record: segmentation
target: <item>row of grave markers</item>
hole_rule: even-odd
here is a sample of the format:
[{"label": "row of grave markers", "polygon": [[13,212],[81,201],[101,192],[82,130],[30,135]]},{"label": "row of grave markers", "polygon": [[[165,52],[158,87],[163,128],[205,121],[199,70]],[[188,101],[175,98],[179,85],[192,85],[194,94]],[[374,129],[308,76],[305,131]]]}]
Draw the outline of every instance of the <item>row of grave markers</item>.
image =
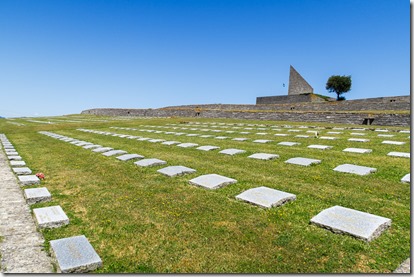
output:
[{"label": "row of grave markers", "polygon": [[[334,206],[324,210],[310,220],[311,223],[336,233],[346,234],[368,242],[376,238],[385,230],[391,226],[391,219],[339,206]],[[237,199],[265,208],[277,207],[292,201],[296,200],[296,195],[270,188],[261,186],[247,190],[236,196]],[[205,174],[189,180],[190,184],[202,187],[208,189],[217,189],[237,182],[237,180],[224,176],[216,174]],[[112,152],[116,153],[108,156],[124,154],[125,151],[117,152],[113,152],[112,147],[104,147],[88,142],[49,132],[39,132],[39,133],[86,148],[92,149],[97,152],[107,153]],[[193,173],[197,170],[183,166],[169,166],[156,171],[170,177]],[[95,150],[102,149],[99,152]],[[139,159],[141,157],[134,157]]]},{"label": "row of grave markers", "polygon": [[[50,241],[52,255],[59,271],[63,273],[79,273],[97,269],[99,267],[103,265],[101,260],[85,236],[78,236]],[[40,179],[35,175],[29,175],[32,173],[31,169],[25,166],[26,164],[11,143],[4,134],[1,134],[0,139],[12,169],[17,176],[21,185],[23,186],[40,184]],[[33,209],[33,213],[36,225],[39,229],[48,228],[57,228],[69,224],[69,219],[61,207],[59,205]],[[43,202],[51,201],[52,196],[46,187],[32,188],[24,189],[23,193],[28,205]]]},{"label": "row of grave markers", "polygon": [[[167,141],[160,139],[143,138],[138,136],[133,136],[125,134],[118,134],[110,132],[99,131],[81,128],[76,130],[105,135],[117,136],[123,138],[134,139],[138,141],[146,141],[154,143],[160,142],[165,145],[176,145],[177,147],[188,148],[199,146],[195,149],[209,151],[221,148],[220,147],[211,145],[201,146],[195,143],[181,143],[177,141]],[[378,170],[375,168],[350,164],[343,164],[332,169],[335,171],[360,175],[367,175]],[[285,161],[286,163],[304,166],[309,166],[315,164],[320,164],[322,160],[300,157],[295,157]],[[276,154],[260,153],[256,153],[247,157],[250,158],[265,160],[272,160],[280,157]],[[229,155],[234,155],[247,152],[245,150],[230,148],[219,151],[219,153]],[[401,182],[410,182],[410,172],[401,178]],[[309,148],[325,149],[330,146],[318,145],[310,145]],[[348,148],[344,150],[352,152],[359,151],[364,151],[367,149],[353,148]],[[281,142],[279,145],[291,146],[299,143],[291,142]],[[398,154],[401,152],[394,152]]]},{"label": "row of grave markers", "polygon": [[[154,131],[156,130],[141,129],[122,127],[110,127],[110,128],[126,130],[138,131],[154,133],[160,134],[162,133],[166,134],[185,135],[189,137],[194,137],[198,136],[201,138],[213,138],[222,140],[230,137],[222,136],[205,135],[195,134],[189,134],[180,132]],[[371,153],[373,149],[358,148],[350,147],[343,150],[343,152],[347,152],[358,153],[362,154],[365,153]],[[387,156],[410,158],[410,153],[393,151],[387,154]],[[322,145],[309,145],[308,148],[325,150],[333,148],[332,146]],[[276,145],[291,146],[299,145],[302,143],[296,142],[280,142]],[[382,142],[384,144],[401,145],[405,144],[405,142],[397,141],[390,141],[386,140]],[[347,141],[360,142],[367,142],[370,140],[366,139],[351,138]],[[256,139],[251,142],[258,143],[268,143],[274,140]],[[140,137],[140,140],[147,140],[151,142],[161,142],[166,141],[161,139],[153,139],[149,138],[147,139]],[[250,139],[246,138],[234,138],[231,140],[238,141],[246,141]],[[335,137],[318,137],[321,139],[330,139],[328,140],[338,139]],[[298,135],[294,137],[307,138],[310,136],[304,136]],[[171,141],[170,144],[172,144],[176,141]],[[77,129],[80,130],[88,130],[86,129]]]}]

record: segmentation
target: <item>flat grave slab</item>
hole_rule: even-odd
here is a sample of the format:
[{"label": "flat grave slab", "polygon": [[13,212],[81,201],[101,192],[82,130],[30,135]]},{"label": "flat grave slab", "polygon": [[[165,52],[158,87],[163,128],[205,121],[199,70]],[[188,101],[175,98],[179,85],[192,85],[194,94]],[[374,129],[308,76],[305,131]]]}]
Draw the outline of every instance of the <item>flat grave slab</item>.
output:
[{"label": "flat grave slab", "polygon": [[12,168],[12,170],[13,170],[15,174],[20,175],[28,175],[32,173],[31,169],[27,167],[15,167],[17,168]]},{"label": "flat grave slab", "polygon": [[207,151],[216,150],[214,149],[218,149],[221,147],[215,146],[208,145],[204,146],[202,146],[195,148],[198,150]]},{"label": "flat grave slab", "polygon": [[172,177],[180,175],[188,174],[196,172],[196,170],[183,166],[170,166],[158,170],[156,171],[162,174],[167,176]]},{"label": "flat grave slab", "polygon": [[406,133],[410,134],[410,130],[400,130],[399,133]]},{"label": "flat grave slab", "polygon": [[133,163],[136,164],[137,166],[146,167],[155,166],[167,164],[167,162],[159,159],[153,158],[149,158],[147,159],[143,159],[139,161]]},{"label": "flat grave slab", "polygon": [[335,171],[347,173],[350,173],[360,175],[367,175],[371,173],[376,172],[376,168],[372,168],[368,167],[355,165],[351,164],[342,164],[333,169]]},{"label": "flat grave slab", "polygon": [[296,199],[296,195],[277,190],[263,186],[261,187],[253,188],[245,191],[235,197],[238,199],[261,207],[268,208],[281,206],[290,201],[294,201]]},{"label": "flat grave slab", "polygon": [[334,131],[330,131],[325,134],[342,134],[343,132]]},{"label": "flat grave slab", "polygon": [[203,187],[209,189],[217,189],[224,186],[238,182],[237,181],[237,180],[223,176],[216,174],[206,174],[208,175],[203,175],[190,180],[189,181],[190,184]]},{"label": "flat grave slab", "polygon": [[389,130],[385,129],[375,129],[376,132],[389,132]]},{"label": "flat grave slab", "polygon": [[24,192],[24,196],[28,204],[32,204],[42,202],[46,202],[51,200],[51,195],[47,188],[43,187],[39,188],[33,188],[25,189]]},{"label": "flat grave slab", "polygon": [[151,139],[147,141],[153,143],[163,142],[166,140],[162,139]]},{"label": "flat grave slab", "polygon": [[136,140],[138,141],[147,141],[151,139],[152,138],[141,137]]},{"label": "flat grave slab", "polygon": [[201,135],[200,138],[206,138],[213,137],[213,135]]},{"label": "flat grave slab", "polygon": [[350,133],[350,135],[363,136],[367,135],[365,134],[367,133],[357,133],[354,132]]},{"label": "flat grave slab", "polygon": [[337,137],[325,136],[320,136],[319,139],[330,140],[334,140],[339,139]]},{"label": "flat grave slab", "polygon": [[58,272],[65,273],[85,273],[96,269],[102,266],[102,261],[89,242],[83,234],[82,236],[78,236],[66,238],[55,240],[50,241],[50,246],[52,255],[57,265]]},{"label": "flat grave slab", "polygon": [[219,153],[229,155],[234,155],[242,153],[243,153],[247,152],[244,150],[231,148],[229,149],[225,149],[219,152]]},{"label": "flat grave slab", "polygon": [[235,138],[231,140],[235,141],[245,141],[249,139],[247,138]]},{"label": "flat grave slab", "polygon": [[359,142],[368,142],[371,140],[367,139],[353,138],[349,138],[348,141]]},{"label": "flat grave slab", "polygon": [[258,132],[260,133],[256,133],[256,135],[267,135],[269,133],[262,132]]},{"label": "flat grave slab", "polygon": [[140,159],[144,158],[144,156],[137,154],[126,154],[116,157],[118,159],[122,161],[127,161],[133,159]]},{"label": "flat grave slab", "polygon": [[244,131],[243,132],[239,132],[239,134],[250,134],[250,132]]},{"label": "flat grave slab", "polygon": [[281,142],[279,143],[278,144],[278,145],[289,146],[300,145],[300,143],[294,142]]},{"label": "flat grave slab", "polygon": [[13,160],[22,160],[21,156],[15,155],[17,156],[8,156],[8,158],[10,161]]},{"label": "flat grave slab", "polygon": [[98,147],[100,148],[96,148],[91,151],[98,153],[106,152],[114,149],[110,147]]},{"label": "flat grave slab", "polygon": [[12,160],[11,162],[10,160],[10,165],[13,167],[21,166],[25,166],[27,164],[23,161],[16,161]]},{"label": "flat grave slab", "polygon": [[21,176],[17,176],[21,185],[25,185],[40,184],[40,179],[35,175],[23,175]]},{"label": "flat grave slab", "polygon": [[160,143],[164,145],[170,145],[179,144],[182,142],[174,141],[167,141]]},{"label": "flat grave slab", "polygon": [[274,136],[280,136],[284,137],[285,136],[290,136],[287,134],[279,133],[275,133],[277,134],[274,134]]},{"label": "flat grave slab", "polygon": [[307,135],[297,135],[294,137],[299,138],[308,138],[311,136]]},{"label": "flat grave slab", "polygon": [[264,160],[272,160],[280,157],[278,156],[280,155],[275,154],[261,153],[257,153],[253,154],[247,157],[250,158]]},{"label": "flat grave slab", "polygon": [[316,225],[319,227],[324,228],[336,233],[349,235],[367,242],[369,242],[378,237],[384,231],[391,226],[391,219],[343,207],[339,206],[334,206],[324,210],[310,220],[311,223]]},{"label": "flat grave slab", "polygon": [[83,141],[80,142],[76,143],[75,145],[79,146],[92,145],[94,144],[89,142]]},{"label": "flat grave slab", "polygon": [[103,147],[100,145],[93,144],[91,145],[86,145],[82,147],[85,149],[90,149]]},{"label": "flat grave slab", "polygon": [[230,137],[222,136],[218,136],[214,138],[217,139],[223,140],[228,138]]},{"label": "flat grave slab", "polygon": [[260,139],[252,141],[255,143],[265,143],[272,142],[272,140]]},{"label": "flat grave slab", "polygon": [[406,158],[410,158],[410,153],[408,152],[389,152],[387,155],[387,156],[402,157]]},{"label": "flat grave slab", "polygon": [[194,147],[199,145],[195,143],[182,143],[177,145],[176,146],[184,148],[189,148]]},{"label": "flat grave slab", "polygon": [[39,228],[55,228],[63,226],[69,224],[69,219],[64,212],[60,206],[50,206],[52,207],[48,207],[33,209],[33,213],[35,217],[36,221],[37,224]]},{"label": "flat grave slab", "polygon": [[386,140],[381,142],[384,144],[398,145],[402,145],[406,143],[407,142],[395,141],[390,141]]},{"label": "flat grave slab", "polygon": [[344,152],[359,153],[363,154],[364,153],[371,153],[372,151],[372,149],[355,148],[354,148],[347,148],[342,151]]},{"label": "flat grave slab", "polygon": [[394,135],[386,134],[379,134],[376,136],[381,137],[394,137]]},{"label": "flat grave slab", "polygon": [[322,145],[309,145],[308,148],[314,149],[318,149],[323,150],[334,148],[332,146]]},{"label": "flat grave slab", "polygon": [[110,157],[109,156],[119,155],[122,154],[126,154],[127,152],[123,150],[111,150],[106,152],[105,151],[102,155]]},{"label": "flat grave slab", "polygon": [[321,162],[321,160],[298,157],[294,157],[296,158],[292,158],[285,161],[285,163],[293,164],[298,165],[305,166],[309,166],[313,164],[320,164]]},{"label": "flat grave slab", "polygon": [[406,174],[401,180],[401,182],[408,183],[410,183],[410,173]]}]

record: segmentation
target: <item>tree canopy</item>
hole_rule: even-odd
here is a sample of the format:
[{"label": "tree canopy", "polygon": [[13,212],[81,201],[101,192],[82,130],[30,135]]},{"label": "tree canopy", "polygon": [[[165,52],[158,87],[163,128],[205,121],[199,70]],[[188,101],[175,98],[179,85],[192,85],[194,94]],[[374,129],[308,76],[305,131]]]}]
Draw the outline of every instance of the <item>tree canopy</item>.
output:
[{"label": "tree canopy", "polygon": [[330,92],[335,92],[337,95],[337,101],[341,100],[341,99],[340,95],[349,91],[350,91],[352,83],[351,78],[351,76],[348,76],[332,75],[328,80],[326,84],[326,89]]}]

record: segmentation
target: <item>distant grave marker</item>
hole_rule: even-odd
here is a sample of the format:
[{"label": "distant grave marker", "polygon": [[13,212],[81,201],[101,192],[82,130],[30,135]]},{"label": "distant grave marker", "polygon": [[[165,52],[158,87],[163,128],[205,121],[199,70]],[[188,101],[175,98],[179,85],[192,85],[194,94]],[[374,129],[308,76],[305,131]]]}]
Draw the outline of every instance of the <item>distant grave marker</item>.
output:
[{"label": "distant grave marker", "polygon": [[176,146],[184,148],[189,148],[194,147],[199,145],[195,143],[182,143],[177,145]]},{"label": "distant grave marker", "polygon": [[49,207],[33,209],[33,211],[37,224],[39,228],[55,228],[63,226],[69,224],[69,219],[64,212],[60,206],[53,206]]},{"label": "distant grave marker", "polygon": [[369,242],[378,237],[385,230],[391,226],[391,221],[390,219],[359,211],[339,206],[335,206],[324,210],[310,220],[311,223],[316,225],[319,227],[327,229],[335,233],[346,234],[368,242]]},{"label": "distant grave marker", "polygon": [[225,149],[219,152],[219,153],[229,155],[234,155],[242,153],[243,153],[247,152],[244,150],[231,148],[229,149]]},{"label": "distant grave marker", "polygon": [[235,141],[245,141],[249,139],[247,138],[235,138],[231,140]]},{"label": "distant grave marker", "polygon": [[278,145],[289,146],[301,145],[299,144],[301,143],[293,142],[282,142],[278,143]]},{"label": "distant grave marker", "polygon": [[18,176],[19,182],[20,180],[21,185],[25,186],[26,185],[38,184],[40,183],[40,179],[35,175],[21,175],[23,176]]},{"label": "distant grave marker", "polygon": [[223,176],[216,174],[206,174],[208,175],[203,175],[190,180],[189,179],[189,183],[194,185],[203,187],[209,189],[217,189],[224,186],[238,182],[237,181],[237,180]]},{"label": "distant grave marker", "polygon": [[250,158],[264,160],[272,160],[280,157],[278,156],[280,155],[274,154],[260,153],[257,153],[253,154],[247,157]]},{"label": "distant grave marker", "polygon": [[11,162],[10,160],[10,165],[13,167],[21,166],[25,166],[27,164],[23,161],[16,161],[12,160]]},{"label": "distant grave marker", "polygon": [[122,154],[126,154],[127,152],[123,150],[112,150],[108,151],[102,154],[102,155],[110,157],[109,156],[119,155]]},{"label": "distant grave marker", "polygon": [[263,186],[261,187],[253,188],[245,191],[242,193],[236,196],[236,200],[237,199],[256,205],[266,208],[269,208],[281,206],[290,201],[294,201],[296,199],[296,195],[277,190]]},{"label": "distant grave marker", "polygon": [[387,155],[387,156],[402,157],[406,158],[410,158],[410,153],[408,152],[389,152]]},{"label": "distant grave marker", "polygon": [[20,175],[28,175],[32,173],[31,169],[27,167],[15,167],[17,168],[12,168],[12,170],[13,170],[15,174]]},{"label": "distant grave marker", "polygon": [[410,183],[410,173],[406,174],[401,180],[401,182],[408,183]]},{"label": "distant grave marker", "polygon": [[318,149],[322,150],[331,149],[332,147],[333,146],[321,145],[309,145],[308,148],[314,149]]},{"label": "distant grave marker", "polygon": [[381,142],[384,144],[398,145],[402,145],[406,143],[405,142],[397,141],[390,141],[386,140]]},{"label": "distant grave marker", "polygon": [[360,175],[367,175],[371,173],[376,172],[376,168],[372,168],[368,167],[355,165],[351,164],[342,164],[333,169],[335,171],[347,173],[350,173]]},{"label": "distant grave marker", "polygon": [[181,175],[188,174],[196,172],[196,170],[183,166],[170,166],[156,171],[164,175],[171,177],[173,177]]},{"label": "distant grave marker", "polygon": [[368,142],[371,140],[367,139],[353,138],[349,138],[348,141],[359,142]]},{"label": "distant grave marker", "polygon": [[43,187],[41,188],[33,188],[25,189],[24,192],[24,196],[28,204],[32,204],[42,202],[46,202],[51,200],[51,195],[47,188]]},{"label": "distant grave marker", "polygon": [[264,144],[265,143],[272,142],[272,140],[260,139],[252,141],[255,143],[263,143]]},{"label": "distant grave marker", "polygon": [[114,149],[110,147],[100,147],[95,149],[94,149],[91,151],[98,153],[106,152]]},{"label": "distant grave marker", "polygon": [[355,148],[347,148],[342,151],[344,152],[360,153],[362,154],[365,153],[371,153],[372,151],[371,149]]},{"label": "distant grave marker", "polygon": [[122,161],[127,161],[133,159],[140,159],[144,158],[144,156],[137,154],[126,154],[116,157],[118,159]]},{"label": "distant grave marker", "polygon": [[298,165],[305,166],[309,166],[315,164],[320,164],[321,162],[321,160],[298,157],[296,157],[285,161],[285,163],[293,164]]},{"label": "distant grave marker", "polygon": [[205,146],[201,146],[195,149],[205,151],[209,151],[217,149],[221,148],[220,147],[207,145]]},{"label": "distant grave marker", "polygon": [[162,165],[167,164],[167,162],[159,159],[154,158],[150,158],[148,159],[144,159],[133,163],[136,164],[138,166],[142,167],[146,167]]}]

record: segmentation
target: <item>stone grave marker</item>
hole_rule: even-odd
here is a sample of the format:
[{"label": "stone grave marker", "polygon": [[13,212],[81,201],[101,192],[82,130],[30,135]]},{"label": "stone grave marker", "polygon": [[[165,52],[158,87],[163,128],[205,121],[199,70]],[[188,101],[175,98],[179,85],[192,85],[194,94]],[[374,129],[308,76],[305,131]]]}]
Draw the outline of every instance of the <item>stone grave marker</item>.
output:
[{"label": "stone grave marker", "polygon": [[206,138],[213,137],[213,135],[201,135],[200,138]]},{"label": "stone grave marker", "polygon": [[196,172],[196,170],[183,166],[170,166],[158,170],[156,171],[162,174],[167,176],[172,177],[180,175],[188,174]]},{"label": "stone grave marker", "polygon": [[399,133],[406,133],[410,134],[410,130],[400,130]]},{"label": "stone grave marker", "polygon": [[33,188],[25,189],[24,192],[24,196],[26,200],[29,205],[32,204],[42,202],[46,202],[51,200],[51,195],[47,188],[43,187],[39,188]]},{"label": "stone grave marker", "polygon": [[409,158],[410,158],[410,153],[408,152],[409,153],[405,152],[390,152],[386,155],[389,156],[400,157]]},{"label": "stone grave marker", "polygon": [[410,173],[406,174],[401,180],[401,182],[408,183],[410,183]]},{"label": "stone grave marker", "polygon": [[147,141],[151,139],[152,138],[141,137],[136,140],[138,141]]},{"label": "stone grave marker", "polygon": [[365,134],[367,133],[357,133],[354,132],[350,133],[350,135],[363,136],[367,135]]},{"label": "stone grave marker", "polygon": [[160,143],[164,145],[170,145],[179,144],[182,142],[174,141],[167,141]]},{"label": "stone grave marker", "polygon": [[390,141],[386,140],[381,142],[384,144],[398,145],[402,145],[406,143],[405,142],[397,141]]},{"label": "stone grave marker", "polygon": [[13,170],[15,174],[20,175],[28,175],[32,173],[33,172],[29,169],[31,168],[25,167],[15,167],[17,168],[12,168],[12,170]]},{"label": "stone grave marker", "polygon": [[336,137],[326,136],[323,136],[319,137],[319,139],[330,140],[335,140],[339,138]]},{"label": "stone grave marker", "polygon": [[336,233],[349,235],[367,242],[369,242],[378,237],[384,231],[391,226],[391,220],[387,218],[351,209],[339,206],[334,206],[324,210],[310,220],[311,223],[319,227],[324,228]]},{"label": "stone grave marker", "polygon": [[228,138],[230,137],[222,136],[218,136],[214,138],[217,139],[223,140]]},{"label": "stone grave marker", "polygon": [[322,145],[309,145],[308,148],[314,149],[318,149],[323,150],[334,148],[332,146]]},{"label": "stone grave marker", "polygon": [[351,164],[342,164],[333,169],[335,171],[347,173],[350,173],[360,175],[367,175],[371,173],[376,172],[376,168],[372,168],[368,167],[355,165]]},{"label": "stone grave marker", "polygon": [[116,157],[118,159],[122,161],[127,161],[133,159],[140,159],[144,158],[144,156],[137,154],[126,154]]},{"label": "stone grave marker", "polygon": [[278,144],[278,145],[289,146],[300,145],[300,143],[294,142],[281,142],[279,143]]},{"label": "stone grave marker", "polygon": [[253,188],[245,191],[242,193],[236,196],[236,200],[237,199],[265,208],[269,208],[281,206],[290,201],[294,201],[296,199],[296,195],[277,190],[263,186],[261,187]]},{"label": "stone grave marker", "polygon": [[244,150],[231,148],[229,149],[225,149],[219,152],[219,153],[229,155],[234,155],[242,153],[243,153],[247,152]]},{"label": "stone grave marker", "polygon": [[142,167],[146,167],[162,165],[167,164],[167,162],[159,159],[153,158],[149,158],[147,159],[143,159],[139,161],[133,163],[136,164],[138,166]]},{"label": "stone grave marker", "polygon": [[21,185],[26,186],[24,185],[40,184],[40,179],[35,175],[21,175],[23,176],[18,176],[19,182],[20,180]]},{"label": "stone grave marker", "polygon": [[162,139],[151,139],[147,141],[153,143],[163,142],[166,140]]},{"label": "stone grave marker", "polygon": [[272,142],[272,140],[260,139],[252,141],[255,143],[263,143],[264,144],[265,143]]},{"label": "stone grave marker", "polygon": [[176,146],[184,148],[189,148],[194,147],[199,145],[195,143],[182,143],[177,145]]},{"label": "stone grave marker", "polygon": [[16,161],[12,160],[11,162],[10,160],[10,165],[13,167],[24,166],[27,164],[23,161]]},{"label": "stone grave marker", "polygon": [[82,147],[85,149],[90,149],[103,147],[101,145],[91,144],[93,145],[88,145]]},{"label": "stone grave marker", "polygon": [[22,160],[21,156],[15,155],[17,156],[8,156],[8,158],[10,161],[14,160],[18,161],[16,160]]},{"label": "stone grave marker", "polygon": [[207,145],[206,146],[202,146],[195,148],[198,150],[207,151],[216,150],[214,149],[218,149],[221,147]]},{"label": "stone grave marker", "polygon": [[39,228],[55,228],[63,226],[69,224],[69,219],[64,212],[60,206],[50,206],[52,207],[48,207],[33,209],[34,217],[35,215],[36,222]]},{"label": "stone grave marker", "polygon": [[394,137],[394,135],[384,134],[379,134],[376,136],[381,137]]},{"label": "stone grave marker", "polygon": [[325,134],[342,134],[343,132],[334,131],[330,131]]},{"label": "stone grave marker", "polygon": [[109,156],[119,155],[122,154],[126,154],[127,152],[123,150],[111,150],[106,152],[105,151],[102,155],[110,157]]},{"label": "stone grave marker", "polygon": [[250,134],[250,132],[244,132],[246,131],[242,132],[238,132],[241,134]]},{"label": "stone grave marker", "polygon": [[294,137],[299,138],[309,138],[309,135],[297,135]]},{"label": "stone grave marker", "polygon": [[231,140],[235,141],[245,141],[249,139],[247,138],[235,138]]},{"label": "stone grave marker", "polygon": [[190,180],[189,179],[189,183],[194,185],[203,187],[209,189],[216,189],[227,185],[232,184],[237,182],[237,180],[223,176],[216,174],[206,174],[208,175],[203,175]]},{"label": "stone grave marker", "polygon": [[359,142],[368,142],[371,140],[367,139],[353,138],[349,138],[348,141]]},{"label": "stone grave marker", "polygon": [[288,160],[284,162],[286,163],[298,165],[305,166],[309,166],[313,164],[320,164],[321,162],[321,160],[298,157],[296,157],[294,158],[288,159]]},{"label": "stone grave marker", "polygon": [[58,272],[65,273],[85,273],[96,269],[102,266],[102,262],[100,258],[84,235],[78,236],[50,241],[50,247],[52,255],[57,265]]},{"label": "stone grave marker", "polygon": [[112,150],[114,149],[110,147],[98,147],[100,148],[96,148],[92,150],[93,152],[100,153]]},{"label": "stone grave marker", "polygon": [[261,153],[257,153],[253,154],[247,157],[250,158],[264,160],[272,160],[280,157],[278,156],[280,155],[275,154]]},{"label": "stone grave marker", "polygon": [[347,148],[342,151],[344,152],[359,153],[363,154],[364,153],[371,153],[372,151],[371,149],[355,148]]},{"label": "stone grave marker", "polygon": [[290,136],[287,134],[279,133],[275,133],[277,134],[274,134],[274,136],[284,136],[282,137],[286,136]]}]

